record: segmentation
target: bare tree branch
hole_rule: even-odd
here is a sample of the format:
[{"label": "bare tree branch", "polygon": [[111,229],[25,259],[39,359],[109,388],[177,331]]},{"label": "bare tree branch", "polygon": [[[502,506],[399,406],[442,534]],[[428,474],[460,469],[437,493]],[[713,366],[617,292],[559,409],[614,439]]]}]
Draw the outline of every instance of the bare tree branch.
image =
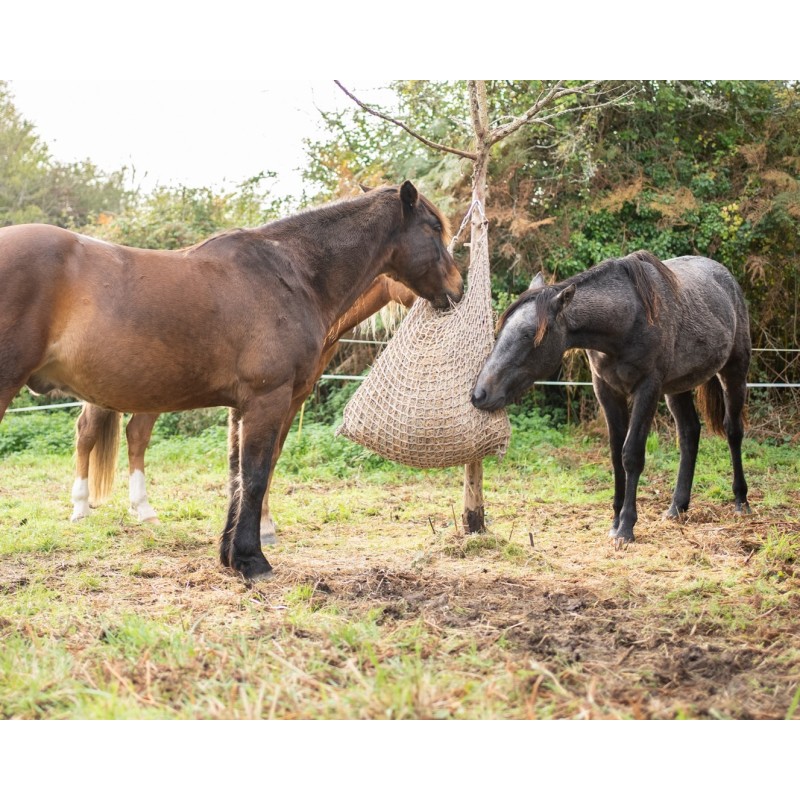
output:
[{"label": "bare tree branch", "polygon": [[575,106],[563,109],[537,118],[532,122],[544,124],[555,118],[568,114],[583,111],[598,109],[622,103],[620,102],[636,92],[633,88],[620,95],[600,103],[593,103],[583,106]]},{"label": "bare tree branch", "polygon": [[343,86],[339,80],[335,80],[336,85],[349,97],[364,110],[369,113],[393,124],[399,127],[424,144],[434,149],[452,154],[475,161],[477,158],[477,154],[471,152],[449,147],[433,141],[421,135],[410,128],[402,122],[383,113],[365,104]]},{"label": "bare tree branch", "polygon": [[601,82],[593,81],[577,87],[571,87],[563,88],[563,81],[557,81],[548,92],[539,98],[536,103],[532,106],[522,115],[511,122],[494,129],[489,138],[490,144],[494,144],[510,135],[527,123],[539,121],[536,116],[543,109],[559,98],[575,94],[583,94]]}]

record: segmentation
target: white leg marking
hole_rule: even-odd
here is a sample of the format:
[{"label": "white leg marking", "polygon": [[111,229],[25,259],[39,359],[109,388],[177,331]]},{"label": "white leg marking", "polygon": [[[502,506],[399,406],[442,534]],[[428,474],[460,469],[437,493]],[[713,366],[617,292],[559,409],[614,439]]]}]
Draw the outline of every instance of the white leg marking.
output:
[{"label": "white leg marking", "polygon": [[75,522],[88,516],[90,512],[90,507],[88,501],[89,494],[88,487],[88,479],[81,479],[79,476],[74,482],[71,494],[71,498],[73,503],[73,511],[69,521]]},{"label": "white leg marking", "polygon": [[270,513],[267,517],[262,516],[260,526],[260,541],[262,545],[273,545],[277,544],[277,537],[276,535],[277,527]]},{"label": "white leg marking", "polygon": [[140,470],[136,470],[130,474],[129,492],[131,512],[136,515],[139,522],[158,522],[157,514],[147,501],[144,473]]}]

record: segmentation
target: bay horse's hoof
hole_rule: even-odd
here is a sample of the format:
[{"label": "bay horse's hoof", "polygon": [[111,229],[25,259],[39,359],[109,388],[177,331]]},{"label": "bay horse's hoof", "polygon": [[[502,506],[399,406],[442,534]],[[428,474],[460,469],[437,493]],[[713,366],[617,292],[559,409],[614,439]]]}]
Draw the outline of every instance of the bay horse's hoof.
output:
[{"label": "bay horse's hoof", "polygon": [[79,508],[77,504],[70,518],[70,522],[76,522],[85,519],[89,516],[90,512],[88,502],[85,506],[85,510],[83,507]]},{"label": "bay horse's hoof", "polygon": [[262,518],[260,526],[260,541],[262,546],[269,546],[277,544],[277,534],[276,536],[277,527],[271,515],[266,518]]},{"label": "bay horse's hoof", "polygon": [[747,501],[741,502],[736,500],[735,514],[740,515],[750,515],[753,513]]},{"label": "bay horse's hoof", "polygon": [[232,559],[232,567],[247,581],[252,583],[270,580],[275,576],[272,567],[263,555],[259,554],[245,558],[239,558],[234,555]]}]

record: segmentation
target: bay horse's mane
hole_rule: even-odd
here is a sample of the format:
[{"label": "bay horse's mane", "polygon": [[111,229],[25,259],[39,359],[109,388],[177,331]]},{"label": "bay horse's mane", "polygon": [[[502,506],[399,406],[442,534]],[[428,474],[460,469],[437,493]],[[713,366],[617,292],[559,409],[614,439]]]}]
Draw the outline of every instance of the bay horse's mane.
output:
[{"label": "bay horse's mane", "polygon": [[[332,201],[324,205],[302,210],[290,215],[254,228],[235,228],[217,233],[198,243],[181,249],[185,252],[197,250],[210,244],[243,234],[252,234],[279,235],[283,233],[292,233],[304,228],[312,228],[316,225],[339,219],[354,207],[359,207],[376,203],[376,198],[380,198],[380,205],[396,204],[399,186],[384,186],[354,197],[344,198]],[[449,241],[451,233],[449,222],[436,207],[421,192],[418,196],[419,203],[441,224],[443,241]]]},{"label": "bay horse's mane", "polygon": [[677,290],[677,281],[673,273],[658,258],[648,251],[640,250],[621,258],[610,258],[579,274],[568,278],[556,284],[526,290],[507,308],[498,321],[497,329],[498,333],[509,317],[518,307],[535,301],[538,325],[534,344],[540,344],[546,332],[548,317],[545,306],[553,296],[570,285],[580,286],[611,270],[623,270],[633,285],[636,292],[644,307],[648,324],[653,325],[660,315],[662,299],[646,265],[652,266],[666,283],[670,291],[675,294]]}]

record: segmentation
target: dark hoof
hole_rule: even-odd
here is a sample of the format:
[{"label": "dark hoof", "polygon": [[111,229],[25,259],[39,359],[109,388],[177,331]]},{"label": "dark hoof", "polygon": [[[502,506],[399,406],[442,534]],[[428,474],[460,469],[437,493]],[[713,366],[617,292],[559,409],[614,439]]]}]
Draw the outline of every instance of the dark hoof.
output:
[{"label": "dark hoof", "polygon": [[668,509],[663,515],[663,519],[673,519],[678,520],[682,519],[685,515],[688,509],[688,507],[684,509],[679,509],[673,502]]},{"label": "dark hoof", "polygon": [[625,533],[626,532],[621,533],[617,530],[613,538],[615,552],[626,548],[628,544],[635,541],[635,538],[632,531]]},{"label": "dark hoof", "polygon": [[232,567],[231,554],[231,543],[230,539],[226,539],[224,533],[220,540],[219,551],[220,562],[223,567],[230,568]]},{"label": "dark hoof", "polygon": [[744,500],[744,503],[737,501],[735,511],[736,514],[746,515],[750,515],[754,512],[752,512],[748,502]]},{"label": "dark hoof", "polygon": [[263,555],[259,554],[245,558],[238,558],[234,556],[232,567],[247,581],[253,583],[272,579],[274,575],[272,567]]}]

